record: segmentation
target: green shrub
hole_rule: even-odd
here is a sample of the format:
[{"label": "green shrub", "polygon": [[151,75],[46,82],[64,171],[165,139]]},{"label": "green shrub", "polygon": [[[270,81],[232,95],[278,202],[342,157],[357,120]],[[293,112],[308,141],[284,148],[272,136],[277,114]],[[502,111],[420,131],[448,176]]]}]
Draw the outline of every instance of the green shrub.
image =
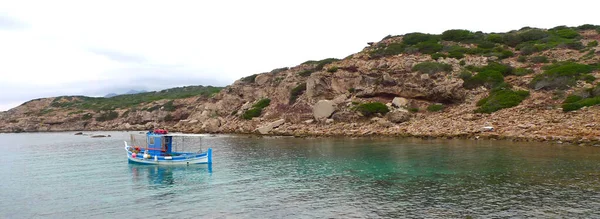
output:
[{"label": "green shrub", "polygon": [[475,68],[475,72],[476,71],[480,72],[490,70],[501,72],[500,73],[505,76],[513,74],[514,68],[509,65],[496,62],[487,62],[489,63],[485,66],[479,68]]},{"label": "green shrub", "polygon": [[452,30],[447,30],[442,33],[441,38],[442,40],[459,42],[467,40],[474,39],[475,38],[475,34],[471,33],[473,32],[466,30],[454,29]]},{"label": "green shrub", "polygon": [[315,72],[315,70],[313,69],[309,69],[301,71],[298,74],[299,76],[304,77],[310,76],[311,74]]},{"label": "green shrub", "polygon": [[270,105],[271,100],[268,98],[264,98],[260,100],[251,107],[260,108],[264,108]]},{"label": "green shrub", "polygon": [[576,95],[571,95],[567,96],[563,103],[574,103],[579,101],[583,99],[583,97]]},{"label": "green shrub", "polygon": [[310,75],[315,72],[319,71],[323,69],[325,65],[338,61],[339,61],[339,59],[333,58],[329,58],[325,59],[317,61],[312,60],[306,61],[303,63],[301,64],[306,65],[314,65],[314,67],[306,70],[304,70],[298,73],[300,76],[305,77]]},{"label": "green shrub", "polygon": [[420,111],[420,109],[416,107],[410,107],[409,106],[408,111],[412,113],[416,113]]},{"label": "green shrub", "polygon": [[333,67],[329,67],[331,68],[327,69],[327,72],[332,73],[336,72],[338,69],[339,68],[335,66]]},{"label": "green shrub", "polygon": [[548,33],[545,31],[538,29],[531,29],[526,31],[525,31],[518,34],[517,35],[523,42],[534,41],[542,39],[548,36]]},{"label": "green shrub", "polygon": [[486,40],[494,43],[502,43],[504,42],[503,37],[501,34],[489,34],[488,36],[487,34]]},{"label": "green shrub", "polygon": [[[584,107],[587,107],[596,105],[600,104],[600,97],[596,97],[582,98],[577,101],[571,102],[567,102],[563,103],[562,107],[564,112],[566,112],[580,109]],[[572,99],[577,99],[575,98],[574,98]]]},{"label": "green shrub", "polygon": [[289,70],[289,67],[285,67],[281,68],[274,69],[269,73],[276,74]]},{"label": "green shrub", "polygon": [[494,48],[496,44],[492,42],[488,41],[484,41],[480,42],[477,46],[478,48],[485,49],[490,49]]},{"label": "green shrub", "polygon": [[564,48],[576,50],[580,50],[584,48],[583,44],[581,42],[577,41],[573,41],[571,42],[566,42],[559,45],[559,47]]},{"label": "green shrub", "polygon": [[410,34],[406,34],[403,36],[403,40],[402,42],[407,45],[417,45],[418,43],[425,42],[436,42],[440,40],[440,38],[438,35],[434,35],[421,33],[408,33]]},{"label": "green shrub", "polygon": [[428,41],[426,42],[421,42],[414,46],[418,49],[419,53],[420,52],[424,54],[432,54],[438,52],[442,50],[443,46],[437,42]]},{"label": "green shrub", "polygon": [[545,71],[541,74],[536,76],[530,83],[530,87],[534,89],[566,89],[571,86],[572,86],[585,74],[592,72],[597,67],[593,66],[571,62],[561,62],[544,67]]},{"label": "green shrub", "polygon": [[386,46],[381,46],[374,50],[370,52],[370,53],[371,58],[378,58],[383,57],[396,55],[400,54],[404,52],[406,48],[406,44],[397,43],[393,43]]},{"label": "green shrub", "polygon": [[173,104],[173,100],[167,102],[162,106],[163,108],[163,110],[170,112],[175,111],[176,109],[176,108]]},{"label": "green shrub", "polygon": [[464,53],[463,53],[459,51],[453,51],[449,53],[448,57],[451,58],[461,59],[464,58]]},{"label": "green shrub", "polygon": [[358,105],[355,109],[361,113],[363,115],[369,117],[374,115],[378,113],[384,115],[389,112],[389,111],[388,107],[384,104],[379,102],[373,102],[371,103],[366,103]]},{"label": "green shrub", "polygon": [[535,56],[530,58],[531,62],[536,63],[547,63],[549,62],[547,57],[545,56]]},{"label": "green shrub", "polygon": [[82,115],[81,119],[84,120],[88,120],[92,118],[94,116],[90,113],[85,113],[87,114]]},{"label": "green shrub", "polygon": [[431,54],[431,58],[435,60],[439,60],[437,59],[442,58],[448,57],[444,54],[440,53],[433,53],[435,54]]},{"label": "green shrub", "polygon": [[444,105],[442,104],[432,104],[427,107],[427,110],[431,112],[435,112],[440,111],[444,109]]},{"label": "green shrub", "polygon": [[600,26],[589,24],[583,24],[585,25],[581,25],[576,28],[579,30],[594,30],[599,28]]},{"label": "green shrub", "polygon": [[262,112],[262,108],[251,108],[243,113],[242,118],[246,120],[250,120],[255,117],[259,117],[260,116]]},{"label": "green shrub", "polygon": [[435,62],[423,62],[413,66],[412,70],[414,71],[418,71],[422,73],[432,74],[443,71],[448,72],[452,71],[452,66],[448,64],[439,63]]},{"label": "green shrub", "polygon": [[460,72],[459,77],[460,78],[464,80],[464,81],[468,80],[473,76],[472,73],[467,70],[464,70]]},{"label": "green shrub", "polygon": [[584,74],[582,75],[581,75],[579,79],[587,82],[590,83],[594,82],[597,79],[592,75],[588,74]]},{"label": "green shrub", "polygon": [[304,93],[306,89],[306,83],[301,83],[290,91],[290,95],[289,102],[290,105],[294,104],[298,97]]},{"label": "green shrub", "polygon": [[575,38],[579,36],[579,33],[576,31],[572,29],[568,28],[565,29],[555,30],[552,32],[562,38],[571,39]]},{"label": "green shrub", "polygon": [[479,101],[478,101],[477,105],[480,107],[474,112],[481,113],[491,113],[497,111],[501,109],[510,108],[518,105],[525,99],[529,96],[529,91],[515,91],[508,89],[503,90],[498,90],[491,92],[489,96]]},{"label": "green shrub", "polygon": [[112,120],[118,118],[119,114],[117,112],[113,111],[108,111],[110,112],[106,112],[99,115],[95,120],[99,122],[107,121]]},{"label": "green shrub", "polygon": [[519,56],[517,59],[518,62],[523,62],[521,63],[527,62],[527,57],[525,56]]},{"label": "green shrub", "polygon": [[468,89],[470,89],[475,88],[480,86],[484,86],[488,88],[492,88],[504,82],[504,78],[502,74],[498,71],[492,70],[487,70],[480,72],[474,76],[464,81],[463,86],[464,87]]},{"label": "green shrub", "polygon": [[459,65],[463,66],[467,64],[466,63],[465,60],[461,60],[460,62],[459,60]]},{"label": "green shrub", "polygon": [[522,68],[517,68],[516,70],[515,68],[514,75],[518,76],[522,76],[530,74],[534,72],[532,69]]},{"label": "green shrub", "polygon": [[521,55],[528,55],[532,54],[536,52],[539,52],[539,49],[536,47],[532,45],[527,45],[522,47],[518,50],[521,52]]},{"label": "green shrub", "polygon": [[506,45],[513,47],[514,47],[520,44],[522,41],[521,37],[520,37],[515,34],[505,34],[504,33],[502,42]]},{"label": "green shrub", "polygon": [[254,74],[249,76],[248,76],[241,79],[241,81],[248,83],[254,83],[255,79],[258,75],[259,74]]},{"label": "green shrub", "polygon": [[598,46],[598,41],[595,40],[590,42],[586,45],[589,47],[594,47]]},{"label": "green shrub", "polygon": [[504,50],[500,51],[498,55],[494,55],[501,59],[504,59],[514,56],[514,53],[512,51],[508,50]]}]

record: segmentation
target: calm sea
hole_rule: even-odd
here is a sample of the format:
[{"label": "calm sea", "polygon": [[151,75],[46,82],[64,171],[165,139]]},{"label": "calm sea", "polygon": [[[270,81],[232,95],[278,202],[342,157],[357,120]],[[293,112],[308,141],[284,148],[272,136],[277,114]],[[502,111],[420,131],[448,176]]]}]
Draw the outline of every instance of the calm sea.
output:
[{"label": "calm sea", "polygon": [[167,167],[134,165],[127,162],[123,145],[129,134],[125,132],[102,132],[113,136],[109,138],[93,138],[65,133],[0,134],[0,218],[284,218],[451,218],[560,217],[600,218],[600,148],[532,143],[515,143],[499,141],[427,140],[403,139],[363,139],[335,138],[313,139],[277,138],[250,138],[246,136],[205,136],[201,143],[214,149],[214,164],[183,167]]}]

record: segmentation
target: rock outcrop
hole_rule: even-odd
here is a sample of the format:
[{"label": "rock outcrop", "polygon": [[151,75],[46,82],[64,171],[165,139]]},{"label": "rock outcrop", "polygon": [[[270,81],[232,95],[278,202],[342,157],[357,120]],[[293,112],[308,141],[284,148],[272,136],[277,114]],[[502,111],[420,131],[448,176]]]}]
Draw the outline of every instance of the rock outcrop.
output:
[{"label": "rock outcrop", "polygon": [[313,115],[316,120],[322,120],[328,118],[332,115],[335,110],[336,105],[335,102],[327,100],[319,100],[313,107]]},{"label": "rock outcrop", "polygon": [[[137,130],[163,127],[173,131],[201,133],[252,133],[303,136],[366,136],[373,135],[435,137],[485,138],[527,140],[555,140],[587,143],[600,140],[600,116],[600,107],[592,106],[569,112],[563,112],[561,106],[566,96],[595,87],[600,80],[588,77],[563,91],[548,91],[531,89],[527,86],[538,75],[544,73],[543,64],[519,60],[522,51],[506,46],[497,46],[515,55],[499,58],[496,51],[486,54],[465,53],[463,57],[449,57],[449,53],[444,50],[436,52],[441,56],[433,60],[432,55],[419,52],[412,46],[402,48],[404,52],[375,58],[372,51],[402,42],[403,36],[394,36],[373,44],[365,49],[342,60],[310,61],[291,68],[282,68],[240,79],[210,97],[199,96],[143,102],[134,107],[110,109],[96,109],[69,107],[78,101],[86,101],[83,97],[37,99],[5,112],[0,112],[0,132],[20,132],[86,130]],[[511,89],[528,90],[531,94],[517,106],[490,113],[477,113],[478,102],[489,96],[490,89],[486,87],[464,88],[465,79],[473,76],[479,68],[493,62],[512,66],[514,71],[528,69],[525,75],[505,75],[504,80]],[[599,47],[592,45],[577,51],[566,46],[535,52],[527,57],[544,56],[556,61],[573,60],[587,64],[600,63]],[[361,104],[379,102],[387,106],[389,113],[381,112],[366,116],[357,110]],[[579,42],[586,44],[600,40],[600,34],[594,31],[579,30]],[[422,63],[444,64],[452,68],[423,73],[414,67]],[[476,44],[445,41],[440,44],[445,49],[460,47],[464,49],[476,49]],[[270,100],[267,106],[256,108],[255,104],[264,99]],[[433,110],[428,107],[439,103],[443,104],[443,110]],[[600,71],[596,69],[589,74],[600,79]],[[100,115],[109,112],[117,115],[106,119]],[[243,117],[244,113],[253,116]]]}]

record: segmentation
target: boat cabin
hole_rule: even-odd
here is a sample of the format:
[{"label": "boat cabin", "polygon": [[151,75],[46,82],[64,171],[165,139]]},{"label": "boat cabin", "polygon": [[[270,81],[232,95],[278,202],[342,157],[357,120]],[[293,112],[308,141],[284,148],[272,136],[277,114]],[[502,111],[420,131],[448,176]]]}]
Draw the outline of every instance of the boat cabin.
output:
[{"label": "boat cabin", "polygon": [[156,129],[158,130],[150,131],[146,134],[147,138],[147,153],[152,156],[161,156],[170,155],[172,152],[172,136],[166,135],[169,133],[165,130],[161,129]]}]

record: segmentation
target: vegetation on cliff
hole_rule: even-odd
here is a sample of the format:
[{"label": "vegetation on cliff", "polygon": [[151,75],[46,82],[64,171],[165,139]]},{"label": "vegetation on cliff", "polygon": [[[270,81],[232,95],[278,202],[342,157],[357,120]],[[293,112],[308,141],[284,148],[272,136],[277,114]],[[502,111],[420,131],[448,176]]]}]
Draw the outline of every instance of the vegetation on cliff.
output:
[{"label": "vegetation on cliff", "polygon": [[[99,97],[75,96],[66,96],[56,97],[52,102],[50,106],[60,108],[96,110],[112,110],[120,108],[130,108],[143,103],[149,103],[155,101],[167,99],[171,100],[187,98],[197,96],[208,97],[218,92],[222,89],[221,87],[205,86],[187,86],[185,87],[181,87],[152,92],[148,92],[135,94],[114,96],[109,98]],[[169,104],[165,104],[167,110],[172,109],[172,102]]]}]

